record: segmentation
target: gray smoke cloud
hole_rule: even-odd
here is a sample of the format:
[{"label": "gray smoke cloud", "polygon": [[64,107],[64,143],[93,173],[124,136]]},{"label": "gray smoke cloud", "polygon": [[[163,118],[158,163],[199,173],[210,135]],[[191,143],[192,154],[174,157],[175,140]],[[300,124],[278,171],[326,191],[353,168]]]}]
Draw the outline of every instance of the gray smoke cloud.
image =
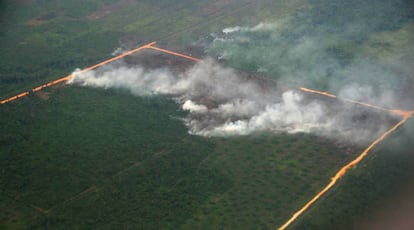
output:
[{"label": "gray smoke cloud", "polygon": [[[123,88],[138,96],[160,94],[172,97],[188,114],[184,121],[191,134],[207,136],[247,135],[257,132],[290,133],[305,132],[360,143],[374,138],[388,127],[390,119],[387,114],[339,101],[332,103],[329,99],[303,93],[291,87],[281,86],[280,81],[295,87],[302,86],[331,92],[342,98],[357,100],[390,108],[413,109],[414,57],[413,52],[414,28],[412,4],[405,0],[365,1],[350,0],[346,1],[335,0],[329,1],[309,0],[310,7],[303,9],[288,17],[261,23],[253,26],[236,26],[223,29],[221,32],[212,34],[212,41],[206,48],[206,52],[211,56],[221,60],[228,67],[224,67],[211,58],[201,61],[184,72],[178,73],[166,68],[156,69],[146,69],[142,67],[108,66],[98,70],[75,75],[70,83],[102,88]],[[278,83],[268,78],[276,79]]]},{"label": "gray smoke cloud", "polygon": [[414,56],[411,51],[414,47],[414,12],[412,2],[403,0],[367,1],[344,1],[334,0],[330,2],[315,0],[310,2],[310,9],[300,10],[295,15],[269,22],[265,22],[249,27],[237,26],[223,29],[221,33],[212,34],[214,40],[208,48],[208,53],[223,60],[229,65],[239,69],[250,71],[262,72],[277,79],[293,84],[332,92],[350,99],[360,100],[392,108],[412,109],[414,106],[412,98],[413,72]]},{"label": "gray smoke cloud", "polygon": [[[109,89],[114,88],[128,89],[132,94],[139,96],[159,94],[172,97],[179,105],[182,110],[188,111],[188,116],[183,119],[191,134],[206,136],[246,135],[263,131],[277,133],[285,132],[289,133],[310,132],[326,136],[334,136],[338,138],[344,138],[348,141],[359,142],[368,140],[373,133],[383,131],[386,126],[378,126],[362,120],[358,126],[353,125],[355,118],[354,114],[341,111],[346,107],[333,108],[326,103],[320,100],[306,98],[306,95],[298,90],[277,85],[275,81],[269,80],[259,76],[253,76],[224,67],[212,59],[208,58],[196,64],[183,73],[174,73],[167,68],[159,69],[146,69],[138,66],[134,67],[118,66],[114,67],[108,66],[98,70],[80,73],[75,72],[73,77],[69,84],[76,84],[84,86]],[[354,138],[357,133],[358,139]]]}]

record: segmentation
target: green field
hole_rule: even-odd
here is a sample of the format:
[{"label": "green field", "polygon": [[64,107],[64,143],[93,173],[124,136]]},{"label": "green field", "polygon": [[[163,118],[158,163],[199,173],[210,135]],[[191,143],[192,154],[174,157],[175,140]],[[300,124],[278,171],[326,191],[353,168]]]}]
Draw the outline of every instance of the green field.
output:
[{"label": "green field", "polygon": [[[265,132],[247,136],[223,137],[205,137],[190,135],[182,120],[187,115],[173,100],[163,96],[135,97],[125,90],[106,90],[62,85],[43,90],[42,94],[31,94],[25,98],[0,106],[0,229],[275,229],[283,223],[327,183],[336,171],[356,156],[365,146],[344,146],[333,140],[310,134],[277,134]],[[309,6],[302,0],[285,3],[261,0],[253,3],[249,1],[136,1],[132,0],[78,1],[6,1],[0,2],[0,100],[66,75],[75,69],[85,67],[105,59],[118,47],[131,48],[157,39],[161,47],[183,50],[188,46],[204,42],[203,37],[228,26],[241,25],[254,25],[261,21],[284,17]],[[291,229],[360,229],[366,221],[374,217],[374,211],[395,200],[395,193],[411,188],[414,158],[410,147],[414,136],[413,121],[409,122],[374,149],[361,165],[355,168],[332,190],[293,225]],[[234,66],[238,63],[227,63]]]}]

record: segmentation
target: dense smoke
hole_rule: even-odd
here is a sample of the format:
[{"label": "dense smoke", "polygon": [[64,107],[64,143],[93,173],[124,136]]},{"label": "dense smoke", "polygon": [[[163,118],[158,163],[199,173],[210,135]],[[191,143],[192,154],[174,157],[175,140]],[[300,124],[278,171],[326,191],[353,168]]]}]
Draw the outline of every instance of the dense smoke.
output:
[{"label": "dense smoke", "polygon": [[210,136],[245,135],[262,131],[295,133],[300,132],[311,132],[327,136],[335,133],[337,137],[346,138],[350,141],[357,141],[352,137],[358,133],[359,142],[365,140],[375,132],[383,130],[378,129],[378,124],[370,124],[365,121],[358,127],[351,128],[352,114],[342,111],[334,111],[321,101],[306,99],[303,93],[297,90],[279,86],[273,81],[258,77],[252,77],[229,68],[224,67],[211,59],[206,59],[196,64],[183,73],[177,74],[167,69],[158,69],[146,70],[141,67],[131,67],[119,66],[114,68],[108,66],[98,71],[92,71],[81,73],[74,73],[74,77],[69,83],[92,87],[105,88],[119,88],[126,89],[137,96],[160,94],[172,97],[188,115],[184,120],[191,134]]},{"label": "dense smoke", "polygon": [[203,60],[182,73],[176,73],[168,69],[146,69],[142,67],[108,66],[95,71],[77,74],[70,83],[93,87],[127,89],[137,96],[159,94],[171,96],[189,115],[183,119],[191,134],[210,136],[245,135],[263,131],[292,133],[307,132],[359,142],[371,139],[386,129],[385,115],[373,114],[368,108],[360,108],[347,104],[333,103],[310,97],[295,89],[277,85],[274,81],[260,77],[253,77],[234,69],[244,70],[255,75],[261,73],[296,87],[303,86],[332,92],[343,98],[352,99],[392,108],[412,109],[412,91],[409,85],[413,82],[414,55],[409,51],[414,48],[412,44],[414,37],[413,13],[408,2],[400,0],[394,1],[386,0],[377,4],[372,1],[310,1],[312,7],[298,11],[295,15],[252,26],[237,26],[223,29],[222,32],[212,34],[213,40],[207,47],[207,52],[233,68],[224,67],[212,59]]},{"label": "dense smoke", "polygon": [[99,71],[92,71],[80,74],[76,74],[70,83],[77,83],[85,86],[105,88],[122,88],[130,90],[134,95],[143,95],[160,94],[172,96],[183,110],[188,111],[190,115],[185,121],[190,129],[190,133],[208,136],[219,135],[248,134],[260,130],[268,130],[292,132],[308,132],[313,128],[327,126],[329,122],[322,119],[324,112],[322,106],[311,103],[301,106],[302,95],[294,91],[279,92],[276,85],[272,86],[263,86],[253,79],[241,76],[232,69],[223,67],[210,58],[196,64],[184,73],[176,75],[167,69],[145,70],[141,67],[130,68],[124,67],[112,68],[108,67]]}]

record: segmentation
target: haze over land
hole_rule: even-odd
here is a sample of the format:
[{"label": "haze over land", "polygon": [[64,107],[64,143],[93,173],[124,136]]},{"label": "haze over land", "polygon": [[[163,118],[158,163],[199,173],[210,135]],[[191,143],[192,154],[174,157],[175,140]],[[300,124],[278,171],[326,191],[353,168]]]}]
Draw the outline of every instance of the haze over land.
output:
[{"label": "haze over land", "polygon": [[[275,20],[266,21],[250,27],[241,25],[226,28],[211,34],[211,42],[206,44],[207,53],[236,68],[255,73],[263,73],[267,76],[296,87],[304,86],[335,93],[341,98],[361,101],[389,108],[412,109],[412,91],[409,87],[413,82],[412,68],[414,60],[414,56],[410,50],[413,36],[413,14],[407,2],[384,1],[379,4],[355,1],[332,1],[327,4],[316,1],[311,9],[299,10],[296,14]],[[125,88],[137,95],[160,94],[173,96],[181,108],[191,113],[185,120],[190,133],[209,136],[244,135],[259,131],[286,132],[312,132],[362,143],[384,132],[388,124],[382,124],[373,118],[360,118],[366,115],[349,105],[334,108],[316,100],[303,101],[304,94],[273,85],[266,87],[260,85],[261,79],[247,79],[235,70],[224,67],[209,59],[194,66],[181,75],[165,69],[147,70],[141,68],[109,67],[104,71],[86,73],[72,81],[88,86],[110,88]]]},{"label": "haze over land", "polygon": [[332,92],[348,98],[355,99],[391,107],[413,107],[410,97],[414,96],[407,86],[413,84],[413,55],[410,51],[413,47],[412,38],[414,37],[413,6],[409,1],[352,1],[312,1],[312,9],[300,11],[293,16],[274,21],[264,22],[252,27],[238,26],[224,29],[221,33],[214,34],[215,38],[209,49],[209,53],[213,54],[239,68],[267,73],[276,78],[299,85]]},{"label": "haze over land", "polygon": [[388,125],[382,118],[365,117],[370,109],[362,108],[348,104],[336,105],[314,99],[305,99],[307,95],[295,89],[288,89],[262,77],[249,77],[247,73],[238,72],[234,69],[226,68],[211,59],[207,59],[196,64],[184,73],[174,73],[166,69],[145,70],[141,67],[113,67],[109,66],[101,70],[82,73],[74,73],[75,77],[68,83],[108,89],[126,89],[136,96],[145,96],[158,94],[171,96],[179,104],[181,109],[190,112],[183,122],[188,126],[190,133],[205,136],[222,136],[245,135],[266,131],[277,133],[288,132],[286,133],[311,132],[325,136],[332,136],[356,143],[365,143],[384,131]]},{"label": "haze over land", "polygon": [[[414,14],[412,1],[394,0],[341,1],[303,0],[282,1],[214,0],[151,1],[147,0],[66,0],[52,1],[32,0],[0,1],[0,100],[24,92],[28,95],[0,106],[0,229],[275,229],[284,223],[322,189],[379,136],[402,119],[397,113],[353,103],[346,99],[358,100],[391,109],[413,110]],[[408,220],[413,188],[414,158],[411,147],[414,140],[414,124],[412,118],[376,145],[360,163],[351,167],[332,189],[291,225],[290,229],[363,229],[380,226],[397,226],[391,218],[397,216],[412,230]],[[149,48],[93,71],[75,72],[69,84],[58,84],[32,92],[33,88],[68,75],[76,68],[82,69],[154,40],[157,47],[201,58],[198,62]],[[300,86],[336,94],[338,98],[302,91]]]}]

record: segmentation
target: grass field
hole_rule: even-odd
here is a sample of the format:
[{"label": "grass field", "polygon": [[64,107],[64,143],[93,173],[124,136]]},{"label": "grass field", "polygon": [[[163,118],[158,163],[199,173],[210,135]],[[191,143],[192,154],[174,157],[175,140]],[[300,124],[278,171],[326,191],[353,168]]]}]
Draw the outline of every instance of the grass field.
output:
[{"label": "grass field", "polygon": [[[287,134],[257,133],[253,135],[226,138],[191,136],[181,120],[186,115],[173,100],[163,96],[134,97],[124,90],[106,90],[60,85],[0,107],[0,229],[274,229],[282,224],[327,183],[337,170],[356,156],[365,146],[344,146],[332,140],[309,134]],[[186,46],[202,41],[204,36],[235,24],[254,25],[261,21],[286,16],[308,5],[299,0],[286,3],[262,0],[254,3],[247,1],[135,1],[131,0],[81,1],[4,1],[0,3],[1,42],[0,47],[0,98],[3,99],[65,75],[77,68],[94,64],[108,57],[118,47],[128,48],[155,40],[165,47],[185,50]],[[396,193],[411,186],[413,158],[411,148],[414,126],[411,121],[373,151],[363,164],[355,168],[325,197],[293,225],[292,229],[344,229],[361,228],[366,220],[372,218],[371,213],[387,202],[392,203]]]}]

